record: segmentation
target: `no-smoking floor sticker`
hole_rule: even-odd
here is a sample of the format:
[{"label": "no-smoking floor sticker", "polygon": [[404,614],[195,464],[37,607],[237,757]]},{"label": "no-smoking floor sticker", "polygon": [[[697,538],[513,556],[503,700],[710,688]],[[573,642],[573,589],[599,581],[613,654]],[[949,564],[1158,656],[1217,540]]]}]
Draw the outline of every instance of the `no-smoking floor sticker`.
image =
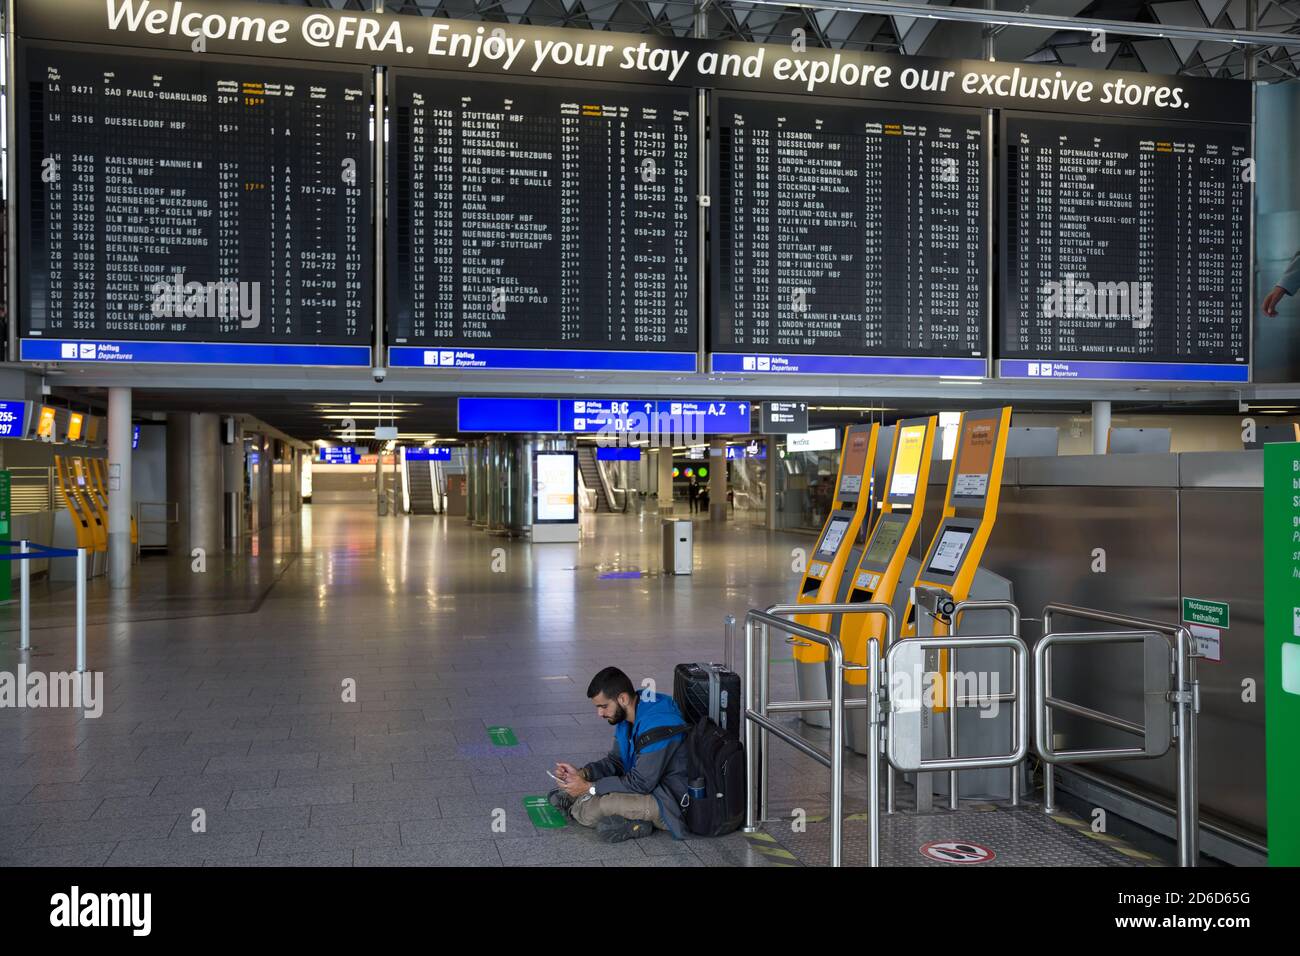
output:
[{"label": "no-smoking floor sticker", "polygon": [[988,862],[994,859],[996,854],[988,848],[977,844],[961,841],[937,841],[924,844],[920,849],[921,854],[927,858],[935,861],[958,864],[975,864]]}]

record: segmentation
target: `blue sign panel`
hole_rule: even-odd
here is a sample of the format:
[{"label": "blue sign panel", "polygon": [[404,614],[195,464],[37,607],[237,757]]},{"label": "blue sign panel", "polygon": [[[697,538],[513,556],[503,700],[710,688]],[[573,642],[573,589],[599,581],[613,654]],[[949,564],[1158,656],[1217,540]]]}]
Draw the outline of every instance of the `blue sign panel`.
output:
[{"label": "blue sign panel", "polygon": [[958,376],[985,377],[989,369],[984,358],[940,357],[899,357],[879,356],[772,354],[755,355],[715,353],[711,357],[711,371],[716,372],[731,372],[785,374],[906,376]]},{"label": "blue sign panel", "polygon": [[742,445],[726,446],[726,460],[738,460],[742,459],[763,460],[767,458],[766,446],[757,442],[750,445],[740,446]]},{"label": "blue sign panel", "polygon": [[360,450],[354,447],[342,446],[324,447],[320,449],[319,462],[326,464],[359,464],[362,456]]},{"label": "blue sign panel", "polygon": [[139,342],[133,341],[78,341],[27,338],[20,341],[20,358],[25,361],[60,361],[173,364],[218,364],[288,366],[370,367],[370,346],[305,345],[238,343]]},{"label": "blue sign panel", "polygon": [[696,434],[748,434],[750,430],[750,403],[742,401],[681,401],[574,399],[560,400],[559,431],[569,433],[609,433],[692,432]]},{"label": "blue sign panel", "polygon": [[496,432],[551,433],[559,431],[559,401],[555,399],[527,398],[474,398],[458,398],[458,430],[462,432]]},{"label": "blue sign panel", "polygon": [[697,370],[697,353],[684,353],[542,349],[499,349],[489,348],[432,349],[410,346],[394,346],[389,348],[389,366],[396,367],[465,370],[637,371],[693,373]]},{"label": "blue sign panel", "polygon": [[405,457],[407,461],[451,461],[451,446],[434,446],[421,448],[406,448]]},{"label": "blue sign panel", "polygon": [[132,441],[132,451],[138,448],[140,436],[140,424],[133,424]]},{"label": "blue sign panel", "polygon": [[0,401],[0,438],[23,438],[26,412],[26,401]]},{"label": "blue sign panel", "polygon": [[629,461],[636,462],[641,460],[641,449],[624,447],[597,447],[596,452],[596,458],[600,461]]},{"label": "blue sign panel", "polygon": [[1246,365],[1198,364],[1115,361],[1032,361],[1005,358],[999,362],[999,376],[1003,378],[1020,378],[1038,380],[1066,379],[1146,381],[1249,382],[1249,370]]}]

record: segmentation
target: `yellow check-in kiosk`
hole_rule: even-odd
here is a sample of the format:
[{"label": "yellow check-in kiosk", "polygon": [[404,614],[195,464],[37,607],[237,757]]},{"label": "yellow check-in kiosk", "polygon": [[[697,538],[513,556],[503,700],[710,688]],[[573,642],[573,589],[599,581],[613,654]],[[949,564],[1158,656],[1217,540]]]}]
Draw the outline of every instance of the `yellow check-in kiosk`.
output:
[{"label": "yellow check-in kiosk", "polygon": [[[79,460],[60,455],[54,455],[54,469],[58,493],[64,504],[64,509],[55,513],[53,543],[56,548],[87,548],[88,555],[87,574],[93,574],[93,557],[98,550],[106,549],[106,534],[88,495],[78,477],[82,472]],[[50,574],[52,580],[75,580],[75,561],[51,561]]]},{"label": "yellow check-in kiosk", "polygon": [[[941,516],[915,577],[900,629],[904,636],[944,636],[951,632],[950,604],[967,600],[1012,601],[1011,581],[980,565],[996,520],[1012,408],[963,412]],[[992,706],[991,697],[1011,690],[1011,657],[1005,650],[980,648],[959,652],[957,674],[975,676],[975,688],[963,680],[962,688],[990,698],[990,705],[982,712],[964,707],[958,725],[957,753],[965,757],[1003,752],[1011,731],[1012,706]],[[922,758],[948,755],[948,709],[944,694],[947,685],[948,651],[928,652],[925,671],[934,674],[934,708],[922,708]],[[960,795],[999,799],[1009,796],[1010,778],[1005,770],[973,770],[958,772]],[[958,634],[970,636],[1009,633],[1009,614],[986,609],[961,615]],[[934,792],[947,793],[949,774],[915,774],[917,811],[930,810]]]},{"label": "yellow check-in kiosk", "polygon": [[[852,553],[871,511],[871,478],[880,428],[879,424],[847,426],[844,433],[833,503],[800,583],[795,604],[835,604],[840,598],[845,569],[857,559]],[[826,699],[830,696],[827,675],[828,650],[824,645],[796,640],[793,653],[799,699]],[[832,632],[832,614],[807,614],[795,616],[794,621],[819,630]],[[828,714],[813,711],[802,718],[812,726],[829,727]]]},{"label": "yellow check-in kiosk", "polygon": [[[892,448],[885,480],[880,512],[859,560],[849,575],[847,600],[852,603],[880,602],[892,604],[901,621],[906,606],[907,586],[899,587],[919,530],[927,492],[937,419],[933,416],[899,421],[894,427]],[[868,640],[878,640],[882,657],[885,651],[886,619],[880,614],[843,615],[840,631],[846,663],[864,665],[868,663]],[[858,753],[868,754],[866,710],[849,710],[846,731],[846,743]],[[867,671],[845,671],[845,699],[866,697]]]}]

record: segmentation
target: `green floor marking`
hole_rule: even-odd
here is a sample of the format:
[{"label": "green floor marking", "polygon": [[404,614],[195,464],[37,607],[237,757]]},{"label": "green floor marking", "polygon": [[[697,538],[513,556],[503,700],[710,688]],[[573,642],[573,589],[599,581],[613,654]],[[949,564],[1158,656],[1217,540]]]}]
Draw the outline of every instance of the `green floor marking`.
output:
[{"label": "green floor marking", "polygon": [[518,741],[512,729],[505,726],[494,726],[487,728],[487,732],[493,745],[500,747],[512,747],[518,745]]},{"label": "green floor marking", "polygon": [[567,825],[563,813],[549,803],[545,796],[528,796],[523,798],[523,803],[532,822],[535,827],[545,829],[563,828]]}]

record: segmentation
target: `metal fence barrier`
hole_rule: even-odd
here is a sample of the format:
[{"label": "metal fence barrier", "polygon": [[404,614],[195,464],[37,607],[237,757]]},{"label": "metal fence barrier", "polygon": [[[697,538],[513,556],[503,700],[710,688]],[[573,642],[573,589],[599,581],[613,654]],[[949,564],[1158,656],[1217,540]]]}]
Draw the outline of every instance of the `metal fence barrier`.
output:
[{"label": "metal fence barrier", "polygon": [[[136,538],[135,555],[139,559],[144,546],[144,529],[146,525],[166,525],[179,524],[179,503],[167,501],[157,502],[140,501],[135,503]],[[163,508],[162,517],[145,518],[145,512],[146,508]],[[147,546],[153,548],[166,546],[165,538],[162,545],[151,544]]]},{"label": "metal fence barrier", "polygon": [[[1199,824],[1196,720],[1199,709],[1199,684],[1195,676],[1195,653],[1191,633],[1186,627],[1062,604],[1047,604],[1043,614],[1043,636],[1035,646],[1035,688],[1036,748],[1044,761],[1044,811],[1055,811],[1054,765],[1126,759],[1149,759],[1163,755],[1169,750],[1171,721],[1178,752],[1176,817],[1179,866],[1195,867],[1199,859]],[[1141,725],[1052,696],[1050,656],[1053,647],[1063,644],[1114,644],[1142,643],[1146,660],[1144,695],[1146,699],[1144,721]],[[1143,746],[1055,752],[1052,729],[1052,710],[1060,710],[1141,737]],[[1131,629],[1124,631],[1057,633],[1052,630],[1052,619],[1058,615]]]},{"label": "metal fence barrier", "polygon": [[[875,637],[868,640],[868,665],[845,665],[841,642],[835,636],[783,618],[782,614],[809,614],[878,613],[886,616],[889,639],[896,633],[896,617],[891,606],[874,602],[807,605],[774,605],[766,611],[751,609],[745,615],[744,724],[754,723],[759,729],[758,735],[746,733],[746,768],[747,798],[745,832],[755,832],[768,811],[768,762],[766,758],[770,734],[775,736],[830,769],[831,866],[842,866],[844,716],[847,709],[868,709],[869,748],[873,756],[868,762],[869,832],[870,866],[879,866],[879,798],[878,757],[880,750],[880,648]],[[770,674],[770,634],[773,630],[827,646],[831,661],[829,700],[768,701]],[[771,720],[769,714],[823,711],[830,711],[831,737],[829,754]],[[846,670],[869,670],[868,697],[845,701],[843,675]],[[756,639],[763,660],[757,702],[754,695]]]},{"label": "metal fence barrier", "polygon": [[[71,557],[76,559],[76,672],[86,672],[86,598],[87,576],[87,548],[59,549],[23,540],[19,541],[0,540],[0,547],[5,548],[5,553],[0,553],[0,561],[20,561],[20,651],[30,651],[30,561],[34,559],[47,559]],[[15,547],[19,548],[18,554],[11,551]]]}]

